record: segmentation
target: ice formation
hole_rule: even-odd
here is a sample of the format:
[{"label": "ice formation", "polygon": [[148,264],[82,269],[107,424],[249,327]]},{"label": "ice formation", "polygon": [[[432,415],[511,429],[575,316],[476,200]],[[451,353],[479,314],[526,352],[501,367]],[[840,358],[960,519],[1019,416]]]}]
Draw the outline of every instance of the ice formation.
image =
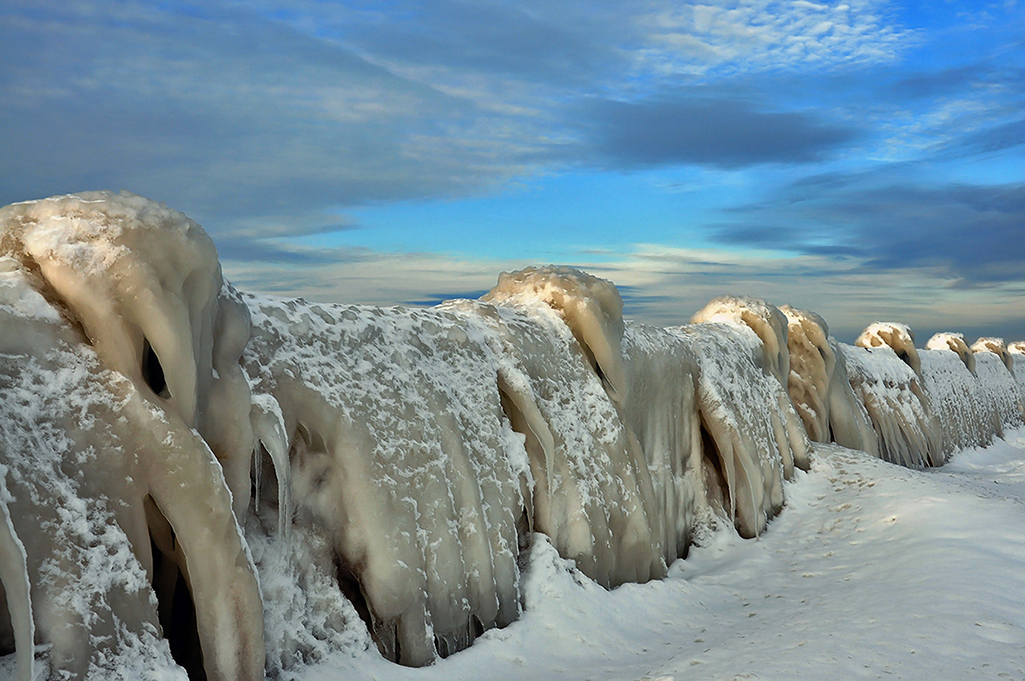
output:
[{"label": "ice formation", "polygon": [[786,318],[778,309],[758,299],[723,297],[715,299],[693,316],[691,325],[669,329],[690,342],[697,356],[699,368],[698,399],[703,427],[708,436],[705,440],[706,455],[719,462],[728,509],[742,537],[754,537],[763,530],[768,520],[778,512],[783,502],[782,481],[791,477],[795,465],[807,469],[809,448],[807,436],[787,394],[785,379],[789,372]]},{"label": "ice formation", "polygon": [[[33,588],[31,598],[37,638],[51,644],[51,666],[73,677],[131,674],[141,665],[170,663],[168,647],[159,645],[158,598],[165,629],[182,617],[193,617],[208,678],[260,678],[263,670],[262,606],[255,574],[233,508],[227,479],[236,483],[236,510],[244,510],[249,491],[248,390],[237,359],[246,338],[247,314],[237,301],[223,295],[216,253],[206,233],[182,215],[137,196],[90,193],[10,206],[0,211],[0,316],[2,323],[0,391],[4,396],[0,448],[7,471],[8,506],[14,530],[24,544]],[[182,607],[174,593],[186,585],[193,597]]]},{"label": "ice formation", "polygon": [[789,372],[790,362],[787,338],[788,332],[788,321],[785,315],[777,308],[759,299],[729,296],[723,296],[714,299],[692,316],[691,323],[719,322],[749,327],[761,341],[762,367],[776,377],[782,385],[786,386]]},{"label": "ice formation", "polygon": [[[976,372],[982,382],[996,412],[998,422],[1007,428],[1025,423],[1025,398],[1014,372],[1014,356],[1008,349],[1003,339],[997,338],[980,338],[971,347],[976,359]],[[1002,429],[997,432],[1002,434]]]},{"label": "ice formation", "polygon": [[945,461],[939,420],[934,414],[928,397],[922,385],[921,359],[914,345],[914,335],[909,326],[899,323],[875,322],[865,329],[852,347],[840,343],[848,367],[851,384],[867,410],[877,435],[879,456],[885,460],[909,467],[939,466]]},{"label": "ice formation", "polygon": [[613,283],[570,268],[542,267],[505,274],[486,296],[423,309],[331,305],[241,295],[222,279],[214,245],[199,226],[173,210],[133,195],[96,192],[8,206],[0,212],[0,651],[17,653],[19,681],[34,678],[34,656],[44,656],[53,678],[88,679],[205,676],[212,679],[278,678],[335,650],[376,647],[387,659],[418,666],[467,647],[485,630],[515,621],[525,603],[520,570],[531,542],[561,556],[604,588],[663,577],[673,561],[722,527],[756,537],[785,503],[785,480],[809,464],[810,441],[839,443],[906,466],[938,465],[957,448],[984,443],[1023,419],[1021,372],[1012,363],[1025,346],[982,338],[971,350],[957,334],[939,334],[920,352],[908,326],[874,323],[852,347],[832,340],[820,315],[747,298],[717,297],[684,325],[662,329],[623,321],[621,298]]},{"label": "ice formation", "polygon": [[790,357],[790,366],[787,386],[793,405],[801,417],[810,440],[826,443],[833,442],[849,448],[862,450],[874,455],[878,454],[876,437],[866,409],[853,393],[843,354],[837,352],[836,342],[828,336],[828,325],[822,317],[813,312],[783,306],[781,310],[789,321],[787,341]]},{"label": "ice formation", "polygon": [[966,447],[986,445],[1002,432],[1002,424],[991,395],[984,389],[985,383],[976,376],[976,358],[959,333],[944,332],[936,334],[926,343],[926,348],[919,353],[923,371],[923,385],[942,429],[942,441],[946,455]]}]

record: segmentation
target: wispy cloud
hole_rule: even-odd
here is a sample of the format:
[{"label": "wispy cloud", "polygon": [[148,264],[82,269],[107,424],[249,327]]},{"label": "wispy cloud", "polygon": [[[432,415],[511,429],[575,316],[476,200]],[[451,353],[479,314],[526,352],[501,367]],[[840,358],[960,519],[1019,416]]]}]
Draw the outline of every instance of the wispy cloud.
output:
[{"label": "wispy cloud", "polygon": [[896,25],[886,2],[863,0],[847,3],[759,0],[743,0],[735,3],[658,3],[637,21],[650,36],[650,47],[642,51],[644,60],[653,64],[660,72],[706,76],[711,71],[737,72],[808,67],[818,68],[836,64],[864,64],[891,61],[916,40],[914,32]]}]

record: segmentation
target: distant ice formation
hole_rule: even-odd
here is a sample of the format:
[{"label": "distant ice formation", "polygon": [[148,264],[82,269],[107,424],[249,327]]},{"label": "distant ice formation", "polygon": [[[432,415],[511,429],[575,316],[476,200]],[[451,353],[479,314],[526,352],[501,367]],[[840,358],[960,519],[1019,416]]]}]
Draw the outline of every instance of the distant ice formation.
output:
[{"label": "distant ice formation", "polygon": [[134,195],[93,192],[7,206],[0,211],[0,632],[0,654],[16,653],[20,681],[36,678],[38,656],[59,679],[161,678],[259,679],[316,662],[331,650],[375,646],[385,658],[421,666],[461,650],[487,629],[508,625],[522,613],[521,560],[538,536],[604,588],[664,577],[671,563],[723,528],[756,537],[785,505],[786,480],[810,464],[810,441],[838,443],[908,467],[936,466],[961,447],[984,444],[1023,420],[1022,344],[982,338],[970,348],[958,333],[938,334],[920,351],[908,326],[873,323],[852,347],[832,339],[820,315],[749,298],[717,297],[684,325],[660,329],[623,320],[620,295],[613,283],[570,268],[542,267],[504,274],[482,299],[451,301],[430,309],[320,304],[239,294],[222,278],[214,245],[199,226],[176,211]]}]

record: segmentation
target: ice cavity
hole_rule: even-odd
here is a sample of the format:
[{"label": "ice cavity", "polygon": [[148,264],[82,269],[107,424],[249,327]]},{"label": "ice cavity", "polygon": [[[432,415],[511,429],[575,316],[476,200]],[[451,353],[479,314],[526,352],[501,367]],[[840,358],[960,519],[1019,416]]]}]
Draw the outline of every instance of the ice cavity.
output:
[{"label": "ice cavity", "polygon": [[[202,663],[209,678],[260,678],[263,672],[262,607],[254,570],[234,513],[224,471],[235,476],[242,509],[248,495],[249,395],[238,361],[248,325],[245,309],[224,296],[214,249],[200,228],[180,214],[136,196],[98,192],[13,205],[0,210],[0,391],[5,398],[0,420],[0,465],[7,467],[11,525],[24,544],[37,637],[50,644],[50,667],[69,678],[132,676],[148,669],[177,669],[160,634],[172,616],[176,576],[181,573],[195,603],[195,630],[202,648]],[[223,467],[194,427],[203,432],[225,462]]]},{"label": "ice cavity", "polygon": [[787,318],[788,326],[787,340],[790,357],[790,368],[787,386],[794,406],[801,418],[810,439],[817,442],[833,442],[849,448],[862,450],[878,456],[876,437],[866,409],[853,393],[847,371],[844,355],[837,352],[836,342],[828,336],[828,326],[822,317],[813,312],[783,306],[781,310]]}]

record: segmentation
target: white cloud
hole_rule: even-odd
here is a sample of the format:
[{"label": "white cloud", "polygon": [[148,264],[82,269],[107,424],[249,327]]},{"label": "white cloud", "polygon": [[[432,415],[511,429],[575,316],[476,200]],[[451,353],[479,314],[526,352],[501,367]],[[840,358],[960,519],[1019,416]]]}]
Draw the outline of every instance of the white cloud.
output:
[{"label": "white cloud", "polygon": [[886,3],[875,0],[831,4],[800,1],[742,0],[736,3],[657,3],[647,12],[636,17],[635,21],[647,38],[646,43],[638,52],[642,69],[654,68],[661,72],[705,76],[721,72],[730,73],[850,63],[886,62],[895,59],[914,38],[914,33],[890,23],[886,13]]}]

